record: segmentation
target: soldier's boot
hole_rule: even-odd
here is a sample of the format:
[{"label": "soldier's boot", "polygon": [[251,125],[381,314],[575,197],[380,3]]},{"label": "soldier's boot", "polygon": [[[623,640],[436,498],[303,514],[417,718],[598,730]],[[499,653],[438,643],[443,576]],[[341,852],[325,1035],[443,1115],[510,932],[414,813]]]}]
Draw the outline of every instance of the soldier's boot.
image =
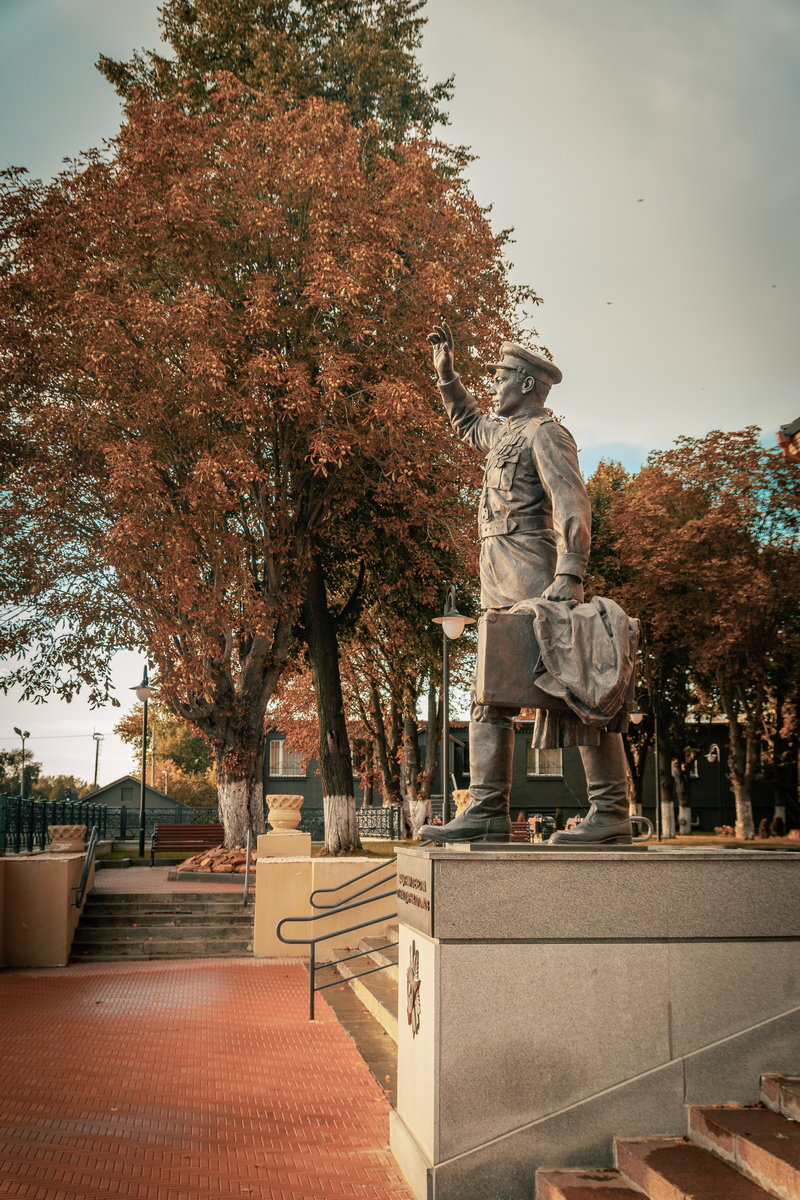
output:
[{"label": "soldier's boot", "polygon": [[505,726],[473,721],[470,725],[469,743],[470,751],[470,804],[458,817],[444,825],[423,825],[419,832],[421,838],[443,843],[484,841],[493,842],[511,842],[511,826],[509,807],[513,762],[514,730]]},{"label": "soldier's boot", "polygon": [[551,835],[548,844],[570,845],[599,844],[630,844],[632,840],[632,829],[627,800],[627,769],[621,734],[602,733],[599,747],[581,746],[580,751],[586,777],[588,797],[591,803],[589,813],[575,829],[570,831],[558,831]]}]

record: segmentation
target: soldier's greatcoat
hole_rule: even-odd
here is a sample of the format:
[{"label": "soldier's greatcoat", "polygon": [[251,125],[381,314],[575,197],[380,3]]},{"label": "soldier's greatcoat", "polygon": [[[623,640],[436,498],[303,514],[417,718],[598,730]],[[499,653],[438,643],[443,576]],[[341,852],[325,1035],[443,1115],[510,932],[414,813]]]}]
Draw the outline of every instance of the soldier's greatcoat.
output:
[{"label": "soldier's greatcoat", "polygon": [[530,412],[502,421],[490,419],[482,413],[458,376],[440,387],[451,424],[461,439],[486,455],[479,511],[481,599],[482,608],[505,608],[532,597],[541,596],[556,574],[570,574],[583,580],[591,542],[591,506],[579,469],[576,444],[570,433],[544,409],[532,417]]}]

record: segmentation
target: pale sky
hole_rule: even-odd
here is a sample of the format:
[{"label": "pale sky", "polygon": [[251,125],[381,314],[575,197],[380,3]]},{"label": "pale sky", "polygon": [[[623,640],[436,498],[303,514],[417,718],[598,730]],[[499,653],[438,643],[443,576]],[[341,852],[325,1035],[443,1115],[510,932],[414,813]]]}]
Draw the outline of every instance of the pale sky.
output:
[{"label": "pale sky", "polygon": [[[601,457],[614,457],[636,470],[649,449],[667,447],[678,436],[759,424],[770,441],[778,426],[800,415],[796,359],[800,271],[800,4],[793,0],[523,0],[429,0],[423,64],[431,81],[456,73],[456,87],[446,139],[469,146],[478,157],[468,173],[479,202],[492,205],[495,228],[515,227],[512,255],[517,279],[533,285],[545,301],[536,319],[540,336],[565,374],[551,401],[576,436],[587,475]],[[0,165],[23,165],[44,178],[58,170],[62,160],[115,135],[120,112],[114,91],[92,66],[100,52],[119,58],[158,42],[156,0],[0,0]],[[13,725],[32,730],[32,749],[47,771],[91,775],[94,730],[109,733],[121,710],[91,713],[81,701],[32,708],[0,696],[0,746],[14,745]],[[101,783],[122,774],[130,766],[130,749],[109,736],[103,744]],[[126,708],[141,660],[127,654],[120,659],[119,696]]]}]

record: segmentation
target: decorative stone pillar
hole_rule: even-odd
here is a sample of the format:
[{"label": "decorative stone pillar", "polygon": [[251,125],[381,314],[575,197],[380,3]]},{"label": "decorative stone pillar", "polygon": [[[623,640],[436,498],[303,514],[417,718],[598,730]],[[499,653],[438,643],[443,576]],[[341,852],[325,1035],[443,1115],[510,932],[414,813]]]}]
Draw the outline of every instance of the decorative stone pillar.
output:
[{"label": "decorative stone pillar", "polygon": [[265,795],[265,800],[269,809],[268,820],[272,830],[287,831],[296,829],[300,822],[301,816],[301,809],[304,799],[302,795],[289,794],[283,795]]},{"label": "decorative stone pillar", "polygon": [[85,850],[84,841],[87,829],[87,825],[49,825],[48,830],[51,839],[47,849],[49,853],[81,853]]}]

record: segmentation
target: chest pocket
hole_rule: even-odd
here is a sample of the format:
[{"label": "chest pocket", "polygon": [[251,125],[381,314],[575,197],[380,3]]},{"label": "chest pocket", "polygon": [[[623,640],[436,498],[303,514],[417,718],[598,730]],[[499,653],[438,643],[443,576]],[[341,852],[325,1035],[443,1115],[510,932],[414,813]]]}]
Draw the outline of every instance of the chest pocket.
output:
[{"label": "chest pocket", "polygon": [[513,489],[514,479],[519,466],[521,452],[519,447],[512,447],[492,455],[486,467],[486,483],[489,488],[509,492]]}]

